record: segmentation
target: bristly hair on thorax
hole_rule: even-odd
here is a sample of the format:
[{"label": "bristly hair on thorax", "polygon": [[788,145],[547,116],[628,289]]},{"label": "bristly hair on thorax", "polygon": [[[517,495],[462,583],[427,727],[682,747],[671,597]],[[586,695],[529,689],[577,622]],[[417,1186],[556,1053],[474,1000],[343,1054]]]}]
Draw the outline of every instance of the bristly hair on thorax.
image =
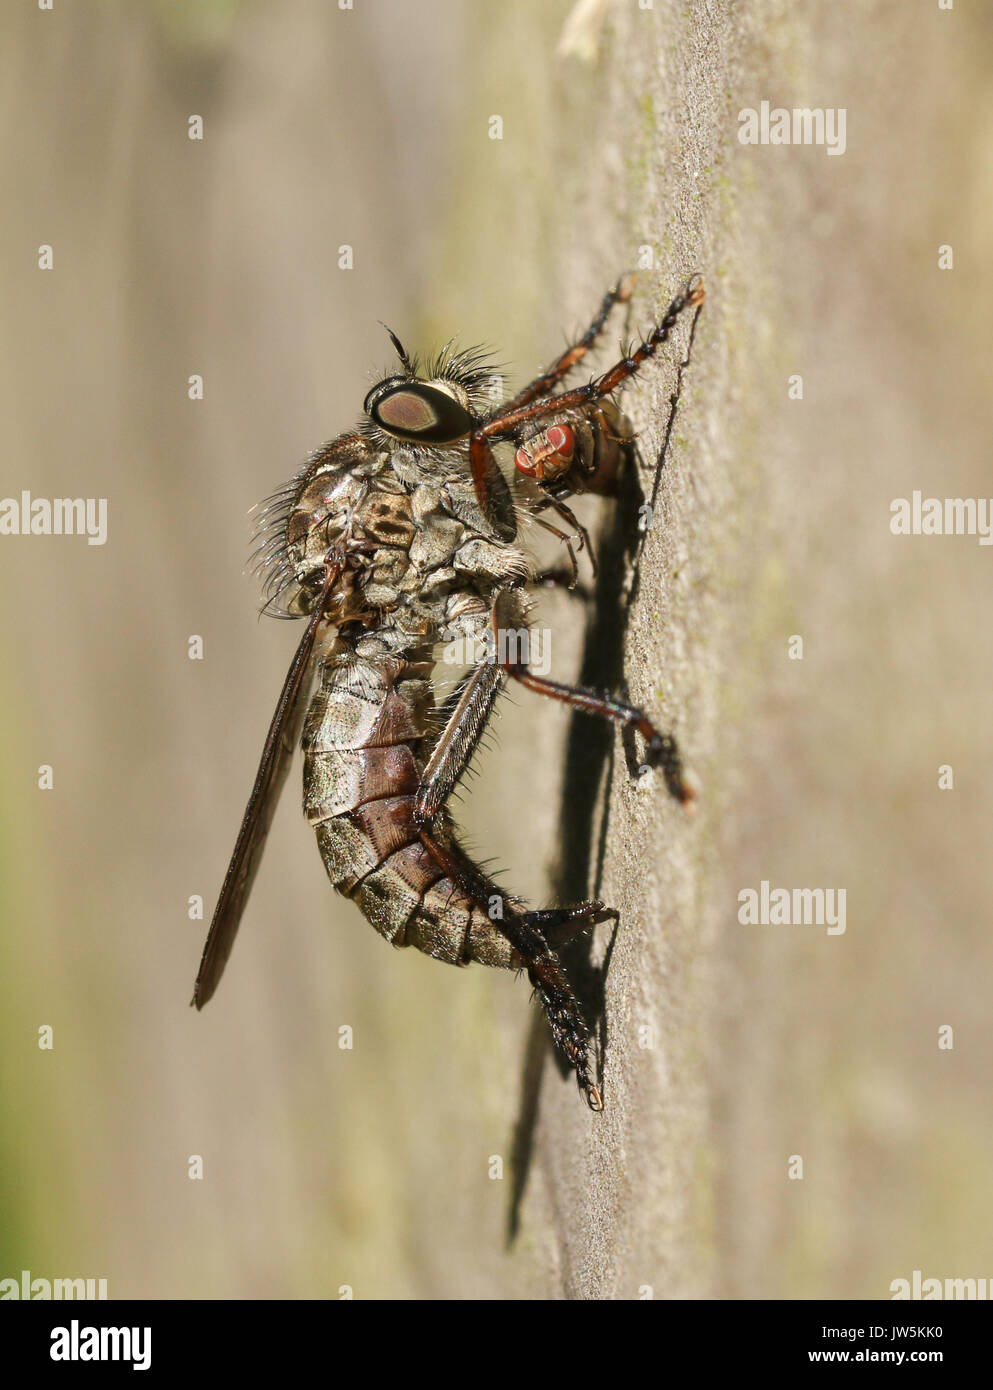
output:
[{"label": "bristly hair on thorax", "polygon": [[426,379],[441,379],[451,381],[465,390],[473,407],[478,408],[488,401],[492,405],[499,401],[493,388],[498,385],[502,389],[503,366],[493,360],[492,351],[483,345],[475,345],[456,351],[452,349],[454,340],[450,340],[427,366]]},{"label": "bristly hair on thorax", "polygon": [[260,613],[287,619],[300,616],[280,604],[279,599],[294,583],[294,571],[288,552],[286,536],[287,526],[309,466],[309,462],[282,486],[251,509],[248,515],[253,518],[252,550],[247,567],[254,576],[260,580],[263,603]]},{"label": "bristly hair on thorax", "polygon": [[[499,398],[494,389],[494,385],[502,386],[504,367],[493,360],[492,349],[478,343],[456,351],[453,337],[431,358],[422,359],[418,354],[409,355],[395,333],[383,324],[390,337],[407,379],[425,381],[448,381],[465,391],[470,407],[478,412],[485,404],[497,405]],[[392,365],[371,378],[373,383],[398,376]]]},{"label": "bristly hair on thorax", "polygon": [[[263,605],[260,613],[281,618],[295,618],[301,615],[281,605],[280,599],[296,582],[286,543],[287,526],[314,455],[283,485],[250,510],[254,523],[248,568],[261,582]],[[466,404],[474,415],[482,415],[502,400],[503,366],[494,361],[491,350],[480,344],[456,350],[452,338],[431,358],[424,359],[407,353],[397,336],[385,325],[403,370],[402,375],[410,380],[450,382],[464,394]],[[363,418],[358,430],[379,445],[389,445],[393,443],[372,420]],[[392,365],[374,377],[376,382],[400,375]],[[430,458],[436,451],[426,447],[425,455]]]}]

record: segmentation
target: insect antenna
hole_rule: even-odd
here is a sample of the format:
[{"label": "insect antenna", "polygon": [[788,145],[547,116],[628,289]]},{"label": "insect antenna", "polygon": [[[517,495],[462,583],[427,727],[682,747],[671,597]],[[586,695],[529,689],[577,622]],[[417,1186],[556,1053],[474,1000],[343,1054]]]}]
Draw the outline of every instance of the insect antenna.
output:
[{"label": "insect antenna", "polygon": [[416,362],[410,358],[397,336],[386,324],[380,321],[381,325],[385,329],[389,336],[400,361],[408,375],[412,377],[417,376]]}]

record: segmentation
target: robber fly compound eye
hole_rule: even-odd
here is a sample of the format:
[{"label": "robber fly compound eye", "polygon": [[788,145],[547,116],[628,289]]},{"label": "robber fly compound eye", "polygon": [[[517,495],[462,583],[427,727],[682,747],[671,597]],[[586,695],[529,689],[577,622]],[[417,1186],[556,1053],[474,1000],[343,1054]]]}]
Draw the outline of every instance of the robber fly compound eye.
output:
[{"label": "robber fly compound eye", "polygon": [[372,420],[383,430],[396,437],[426,443],[443,444],[452,442],[467,435],[474,425],[470,413],[445,391],[422,383],[405,382],[374,388],[366,399],[366,410]]}]

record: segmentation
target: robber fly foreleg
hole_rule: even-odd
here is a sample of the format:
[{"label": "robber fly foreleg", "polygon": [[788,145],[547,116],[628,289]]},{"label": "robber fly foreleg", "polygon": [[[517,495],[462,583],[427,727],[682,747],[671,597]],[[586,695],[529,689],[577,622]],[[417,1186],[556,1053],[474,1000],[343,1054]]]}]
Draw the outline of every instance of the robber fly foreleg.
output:
[{"label": "robber fly foreleg", "polygon": [[672,301],[662,319],[636,349],[608,370],[584,386],[514,409],[501,407],[472,433],[470,444],[509,437],[522,428],[559,415],[570,410],[589,410],[611,396],[623,383],[636,374],[645,362],[654,356],[659,347],[667,341],[674,326],[685,309],[702,303],[705,295],[702,279],[695,275]]},{"label": "robber fly foreleg", "polygon": [[634,273],[627,273],[604,296],[596,316],[583,336],[567,348],[549,367],[545,372],[527,385],[503,407],[504,411],[516,410],[546,395],[576,367],[596,344],[604,330],[613,307],[618,303],[625,303],[630,300],[635,288],[637,277]]}]

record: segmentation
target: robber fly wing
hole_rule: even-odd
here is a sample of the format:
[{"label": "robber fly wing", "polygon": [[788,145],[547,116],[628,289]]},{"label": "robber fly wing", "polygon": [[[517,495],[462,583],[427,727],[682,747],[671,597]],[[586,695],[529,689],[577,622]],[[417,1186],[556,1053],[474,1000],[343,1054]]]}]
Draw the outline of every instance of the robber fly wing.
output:
[{"label": "robber fly wing", "polygon": [[299,735],[309,682],[308,676],[317,630],[323,616],[323,603],[317,603],[290,667],[269,729],[255,780],[207,937],[191,1001],[199,1010],[214,994],[228,959],[261,857],[269,828]]}]

